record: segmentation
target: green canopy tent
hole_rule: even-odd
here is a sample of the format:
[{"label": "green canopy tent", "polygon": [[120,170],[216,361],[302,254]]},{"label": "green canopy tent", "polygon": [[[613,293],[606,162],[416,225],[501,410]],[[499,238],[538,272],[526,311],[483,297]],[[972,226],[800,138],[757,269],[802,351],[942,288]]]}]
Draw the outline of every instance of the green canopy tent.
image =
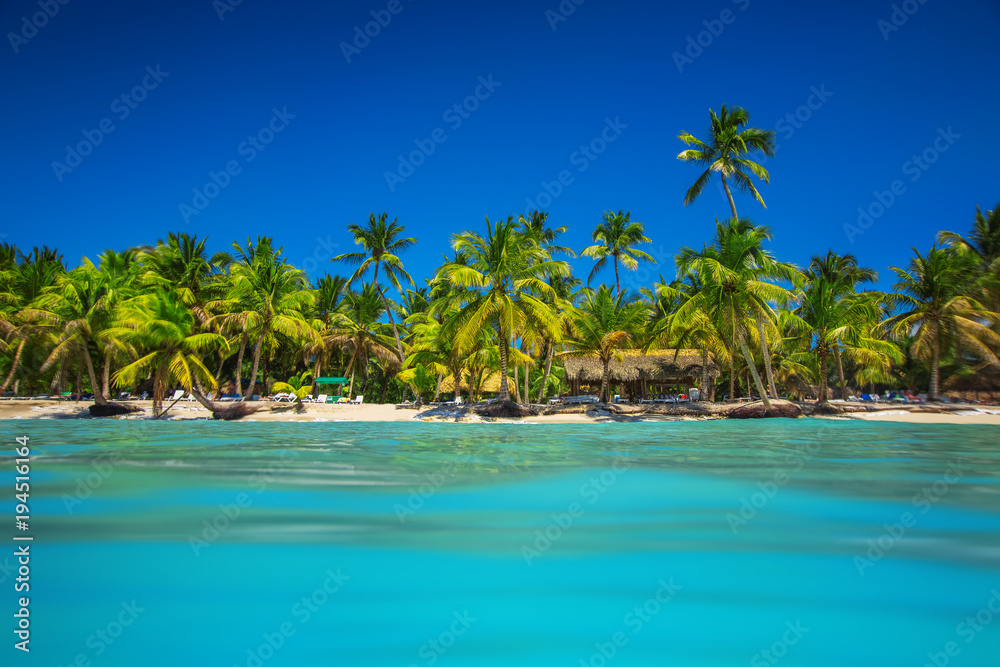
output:
[{"label": "green canopy tent", "polygon": [[335,400],[343,396],[343,389],[345,385],[349,384],[348,378],[344,377],[318,377],[312,383],[317,386],[322,385],[336,386],[336,394],[329,390],[326,391],[327,396],[332,398]]}]

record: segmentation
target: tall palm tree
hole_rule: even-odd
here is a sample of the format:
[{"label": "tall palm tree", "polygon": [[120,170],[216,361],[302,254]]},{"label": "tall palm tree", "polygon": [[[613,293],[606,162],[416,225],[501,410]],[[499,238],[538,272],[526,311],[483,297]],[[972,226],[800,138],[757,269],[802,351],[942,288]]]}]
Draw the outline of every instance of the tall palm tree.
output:
[{"label": "tall palm tree", "polygon": [[203,362],[204,355],[227,346],[226,338],[214,333],[199,333],[195,318],[178,293],[155,288],[154,292],[139,295],[121,304],[117,311],[115,325],[101,333],[102,337],[123,344],[135,352],[138,358],[115,373],[115,384],[120,387],[129,386],[148,374],[153,377],[153,414],[156,419],[163,415],[163,399],[168,388],[177,382],[194,395],[200,395],[202,386],[214,388],[217,382]]},{"label": "tall palm tree", "polygon": [[81,360],[87,372],[96,405],[107,405],[107,400],[96,375],[93,355],[101,353],[108,341],[99,334],[112,324],[112,301],[108,297],[108,279],[89,259],[85,258],[81,265],[60,276],[55,285],[47,288],[23,313],[32,322],[58,332],[57,342],[43,367],[43,371],[57,361],[71,357],[75,357]]},{"label": "tall palm tree", "polygon": [[414,281],[406,271],[398,255],[416,244],[417,238],[402,237],[405,227],[398,224],[398,218],[387,223],[387,213],[383,212],[377,218],[372,212],[365,227],[352,223],[348,225],[349,232],[353,235],[355,244],[363,246],[363,252],[347,253],[336,256],[330,261],[341,261],[358,267],[349,279],[349,285],[364,277],[370,269],[374,269],[372,284],[380,295],[395,339],[397,353],[400,364],[406,362],[399,333],[389,303],[378,281],[380,267],[396,291],[402,292],[400,278],[413,285]]},{"label": "tall palm tree", "polygon": [[814,256],[806,273],[807,281],[794,321],[812,347],[819,362],[819,404],[828,404],[828,361],[833,355],[837,362],[841,385],[842,398],[846,398],[846,381],[844,377],[840,350],[843,346],[854,358],[863,359],[867,364],[887,367],[892,360],[898,357],[897,348],[891,343],[871,336],[872,324],[878,321],[882,315],[881,295],[874,293],[857,294],[854,287],[860,282],[872,282],[878,278],[871,268],[859,266],[855,257],[849,254],[841,256],[830,250],[826,256]]},{"label": "tall palm tree", "polygon": [[487,232],[486,237],[474,232],[464,232],[453,236],[453,247],[461,257],[461,261],[448,261],[438,270],[441,277],[460,289],[450,299],[462,299],[462,305],[451,322],[457,346],[463,350],[470,350],[483,327],[492,327],[497,336],[500,354],[500,381],[499,400],[510,400],[507,372],[510,344],[516,332],[524,330],[529,324],[554,336],[558,331],[559,320],[544,300],[553,290],[544,280],[545,275],[569,275],[569,267],[565,262],[553,260],[534,235],[525,235],[512,217],[494,222],[486,218]]},{"label": "tall palm tree", "polygon": [[731,207],[733,220],[738,217],[737,212],[727,178],[731,179],[737,189],[750,193],[766,209],[764,201],[751,180],[751,175],[769,183],[769,174],[766,168],[748,158],[758,151],[769,158],[775,153],[775,135],[774,131],[745,126],[750,122],[750,114],[743,108],[722,106],[718,115],[710,109],[710,126],[704,141],[682,131],[677,137],[686,144],[694,147],[682,151],[676,158],[705,167],[704,171],[687,192],[684,201],[685,205],[693,203],[709,182],[712,172],[718,172]]},{"label": "tall palm tree", "polygon": [[[770,253],[763,248],[763,243],[772,239],[768,227],[754,225],[748,218],[717,221],[715,238],[711,246],[699,253],[683,247],[678,257],[678,266],[683,274],[690,261],[700,256],[711,257],[747,280],[746,285],[750,288],[744,295],[745,299],[741,305],[747,309],[743,314],[747,319],[740,325],[754,326],[762,353],[767,383],[772,397],[777,397],[771,362],[771,354],[768,342],[768,330],[773,331],[774,312],[770,304],[786,303],[792,296],[791,292],[772,284],[768,289],[763,286],[777,280],[790,282],[794,285],[801,284],[803,277],[801,273],[794,265],[776,260]],[[730,338],[734,343],[739,344],[738,338]]]},{"label": "tall palm tree", "polygon": [[372,283],[363,283],[360,292],[348,292],[344,299],[344,317],[339,320],[339,325],[335,325],[334,330],[326,339],[328,343],[342,347],[349,356],[345,371],[350,376],[349,395],[353,393],[356,373],[367,376],[371,361],[400,366],[398,358],[393,348],[393,339],[385,329],[385,325],[381,320],[384,310],[385,301],[379,289]]},{"label": "tall palm tree", "polygon": [[970,350],[986,365],[994,367],[1000,366],[995,350],[1000,346],[1000,336],[982,322],[997,323],[1000,315],[987,309],[969,295],[974,288],[976,262],[970,253],[934,246],[925,255],[913,248],[914,254],[906,268],[890,267],[897,277],[892,298],[896,306],[905,310],[887,319],[883,325],[897,338],[914,335],[912,351],[917,358],[930,360],[930,384],[928,395],[930,400],[938,400],[940,383],[940,361],[943,352],[959,344],[963,350]]},{"label": "tall palm tree", "polygon": [[1000,311],[1000,202],[995,206],[984,215],[977,204],[975,220],[968,238],[950,231],[943,231],[938,234],[938,241],[968,251],[976,257],[979,271],[981,271],[980,282],[988,300],[989,310]]},{"label": "tall palm tree", "polygon": [[518,223],[524,232],[535,236],[539,244],[551,255],[560,253],[575,257],[576,253],[569,247],[556,245],[557,238],[567,231],[568,226],[552,227],[548,225],[548,212],[534,210],[526,216],[520,215],[518,219]]},{"label": "tall palm tree", "polygon": [[191,308],[199,323],[204,323],[209,317],[205,309],[206,302],[219,298],[224,285],[220,278],[220,271],[233,260],[227,253],[220,252],[210,255],[206,248],[207,238],[199,240],[197,235],[170,232],[166,240],[159,239],[154,246],[148,246],[140,249],[138,259],[144,268],[143,281],[149,286],[176,291],[185,303]]},{"label": "tall palm tree", "polygon": [[314,303],[314,294],[303,271],[288,264],[281,253],[281,248],[274,249],[270,237],[259,237],[256,246],[248,240],[246,248],[234,243],[236,259],[230,268],[232,286],[226,301],[212,305],[229,312],[221,317],[222,322],[237,322],[246,334],[254,338],[254,349],[249,388],[251,394],[256,382],[262,350],[275,333],[297,341],[315,341],[319,339],[306,320],[306,312]]},{"label": "tall palm tree", "polygon": [[621,350],[638,337],[647,321],[649,313],[648,308],[641,302],[623,295],[614,296],[605,285],[601,285],[596,292],[586,295],[581,303],[574,311],[571,321],[572,335],[565,341],[569,349],[562,356],[597,356],[602,364],[602,378],[600,396],[601,402],[609,402],[609,386],[610,364],[612,360],[622,361],[623,356]]},{"label": "tall palm tree", "polygon": [[636,270],[639,259],[656,264],[652,256],[642,251],[635,249],[636,245],[652,242],[644,234],[644,223],[630,221],[630,212],[624,214],[620,209],[617,214],[609,210],[604,213],[603,222],[595,228],[592,237],[595,244],[584,249],[581,254],[597,260],[588,277],[588,285],[596,273],[605,266],[609,257],[613,259],[618,296],[622,295],[619,273],[619,263],[629,270]]}]

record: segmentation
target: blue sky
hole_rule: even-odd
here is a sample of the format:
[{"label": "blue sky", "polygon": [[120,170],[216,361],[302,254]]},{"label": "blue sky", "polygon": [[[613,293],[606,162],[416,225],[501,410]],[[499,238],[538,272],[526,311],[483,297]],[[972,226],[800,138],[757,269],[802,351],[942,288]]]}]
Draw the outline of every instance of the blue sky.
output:
[{"label": "blue sky", "polygon": [[[38,16],[39,0],[11,0],[0,5],[3,145],[0,235],[21,247],[56,245],[72,265],[103,250],[151,242],[175,230],[208,237],[213,250],[258,234],[273,235],[292,261],[316,274],[348,270],[321,260],[353,248],[344,228],[384,209],[420,241],[402,259],[417,280],[429,275],[448,248],[452,232],[483,228],[483,219],[517,214],[565,172],[548,209],[552,223],[569,225],[566,243],[581,250],[605,209],[625,209],[645,224],[662,271],[670,277],[677,247],[707,242],[717,216],[728,216],[728,204],[714,186],[690,207],[682,199],[699,171],[677,160],[680,130],[704,134],[710,109],[726,104],[746,107],[755,126],[778,130],[779,153],[766,163],[772,183],[760,187],[768,209],[737,193],[738,212],[772,228],[776,255],[801,265],[829,249],[853,253],[888,279],[887,265],[906,263],[912,246],[930,247],[937,229],[969,230],[976,204],[989,209],[1000,200],[1000,133],[994,131],[1000,106],[995,39],[1000,23],[1000,5],[994,0],[888,2],[809,3],[717,0],[691,3],[585,2],[520,2],[345,1],[328,4],[276,0],[104,2],[41,0],[52,16]],[[847,234],[844,224],[856,224],[859,207],[878,213],[896,182],[893,200],[863,233]],[[399,163],[419,146],[435,148],[411,173]],[[377,18],[386,24],[366,43],[355,34]],[[577,260],[578,272],[586,276],[590,261]],[[82,141],[84,156],[66,155]],[[651,282],[644,272],[630,286]]]}]

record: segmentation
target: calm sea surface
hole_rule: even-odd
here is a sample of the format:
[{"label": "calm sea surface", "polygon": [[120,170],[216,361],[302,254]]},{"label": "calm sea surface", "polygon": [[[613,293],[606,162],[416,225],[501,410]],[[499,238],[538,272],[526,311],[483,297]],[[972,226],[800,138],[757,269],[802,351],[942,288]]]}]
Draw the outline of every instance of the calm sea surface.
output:
[{"label": "calm sea surface", "polygon": [[[0,489],[0,606],[6,621],[1,665],[92,666],[361,666],[619,665],[988,666],[1000,666],[1000,428],[985,426],[932,426],[815,420],[574,425],[0,421],[4,455]],[[13,447],[24,434],[31,443],[31,656],[14,650],[15,577]]]}]

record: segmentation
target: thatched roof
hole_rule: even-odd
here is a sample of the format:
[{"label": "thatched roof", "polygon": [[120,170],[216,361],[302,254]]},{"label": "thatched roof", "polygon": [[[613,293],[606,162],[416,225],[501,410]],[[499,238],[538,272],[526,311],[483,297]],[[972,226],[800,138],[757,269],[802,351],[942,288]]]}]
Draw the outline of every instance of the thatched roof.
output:
[{"label": "thatched roof", "polygon": [[[622,361],[612,360],[609,367],[610,379],[615,382],[630,381],[644,379],[655,382],[675,382],[685,379],[700,379],[702,372],[702,351],[690,349],[652,351],[645,353],[637,349],[621,350]],[[601,360],[595,354],[585,356],[566,356],[563,361],[566,372],[566,380],[578,379],[586,383],[599,383],[602,377],[603,367]],[[713,379],[719,376],[720,372],[710,353],[708,359],[708,374]]]},{"label": "thatched roof", "polygon": [[[498,393],[500,386],[500,377],[499,372],[495,372],[484,380],[481,387],[481,391],[485,393]],[[443,393],[453,393],[455,389],[454,375],[451,375],[444,378],[441,384],[440,391]],[[462,377],[461,387],[463,392],[470,392],[470,379],[467,374]],[[512,376],[508,376],[508,384],[511,391],[513,391],[513,380]]]}]

